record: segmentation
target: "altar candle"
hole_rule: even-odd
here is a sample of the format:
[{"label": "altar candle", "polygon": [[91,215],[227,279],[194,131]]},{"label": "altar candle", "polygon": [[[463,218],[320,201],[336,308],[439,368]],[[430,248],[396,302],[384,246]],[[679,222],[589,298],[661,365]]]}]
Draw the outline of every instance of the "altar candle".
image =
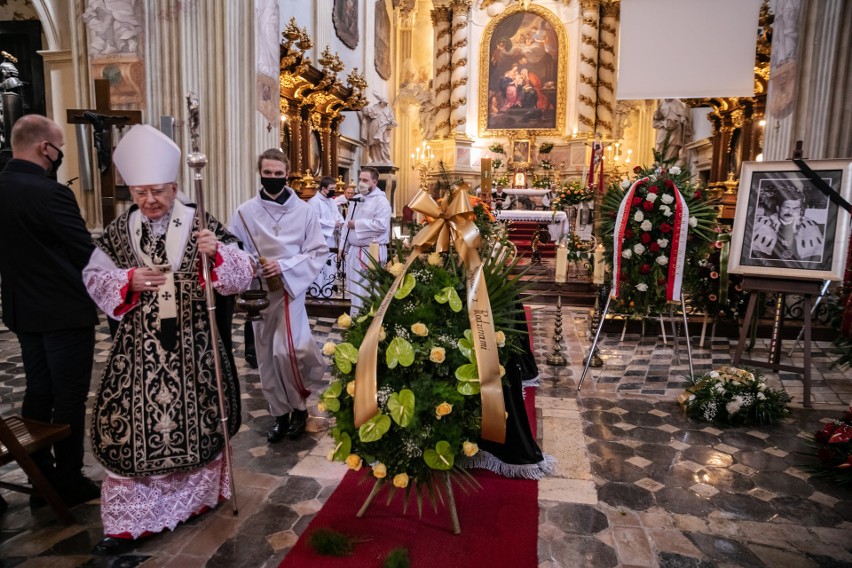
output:
[{"label": "altar candle", "polygon": [[605,248],[603,244],[598,244],[594,253],[594,263],[593,284],[600,285],[604,284],[606,269],[604,259]]},{"label": "altar candle", "polygon": [[370,243],[369,248],[369,255],[378,262],[380,262],[380,253],[379,244],[375,241]]},{"label": "altar candle", "polygon": [[562,284],[566,282],[567,276],[567,268],[568,264],[567,260],[568,254],[568,250],[566,245],[563,241],[559,243],[556,252],[556,259],[555,282],[558,284]]},{"label": "altar candle", "polygon": [[481,160],[481,171],[480,196],[484,201],[489,202],[491,198],[492,178],[492,159],[489,157],[483,157]]}]

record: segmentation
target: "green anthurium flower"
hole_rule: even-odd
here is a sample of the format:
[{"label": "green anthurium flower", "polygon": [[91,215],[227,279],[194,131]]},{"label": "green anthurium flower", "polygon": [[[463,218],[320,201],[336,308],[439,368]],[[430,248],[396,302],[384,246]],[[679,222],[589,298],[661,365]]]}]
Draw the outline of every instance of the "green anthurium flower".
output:
[{"label": "green anthurium flower", "polygon": [[402,299],[409,295],[416,285],[416,281],[415,277],[411,274],[406,274],[404,278],[402,283],[394,294],[394,299]]},{"label": "green anthurium flower", "polygon": [[414,416],[415,400],[414,392],[408,389],[404,389],[397,393],[392,393],[389,397],[387,404],[388,409],[394,421],[400,426],[404,428],[410,424]]},{"label": "green anthurium flower", "polygon": [[335,437],[335,441],[337,442],[333,451],[332,458],[335,461],[344,461],[351,452],[352,446],[352,442],[348,433],[342,432],[339,436]]},{"label": "green anthurium flower", "polygon": [[394,337],[391,341],[386,351],[386,361],[388,368],[393,369],[399,364],[406,368],[414,362],[414,350],[412,346],[408,341],[401,337]]},{"label": "green anthurium flower", "polygon": [[339,381],[333,381],[330,385],[321,395],[321,400],[329,411],[336,412],[340,409],[340,402],[338,397],[342,392],[342,383]]},{"label": "green anthurium flower", "polygon": [[391,419],[386,415],[379,413],[362,425],[359,429],[359,437],[361,441],[367,443],[377,441],[390,429],[391,423]]},{"label": "green anthurium flower", "polygon": [[358,349],[350,343],[343,343],[338,345],[334,355],[335,364],[340,371],[345,374],[349,374],[352,370],[352,365],[357,363],[358,359]]},{"label": "green anthurium flower", "polygon": [[436,445],[435,449],[427,449],[423,455],[424,460],[428,466],[432,469],[443,471],[449,470],[453,467],[454,461],[454,454],[450,444],[446,441],[439,441]]},{"label": "green anthurium flower", "polygon": [[444,287],[439,293],[434,295],[434,299],[439,303],[443,304],[448,302],[451,309],[455,312],[460,312],[463,306],[462,302],[456,290],[452,287]]}]

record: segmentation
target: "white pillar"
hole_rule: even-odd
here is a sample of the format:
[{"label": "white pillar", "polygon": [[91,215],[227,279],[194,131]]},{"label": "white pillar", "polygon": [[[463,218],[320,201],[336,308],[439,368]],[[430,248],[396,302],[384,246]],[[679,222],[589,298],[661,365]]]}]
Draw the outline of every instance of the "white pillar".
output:
[{"label": "white pillar", "polygon": [[436,6],[432,11],[432,18],[435,34],[434,46],[435,50],[435,64],[433,86],[435,93],[435,102],[436,120],[435,135],[439,138],[447,138],[450,133],[450,118],[451,64],[451,9],[446,6]]},{"label": "white pillar", "polygon": [[599,0],[580,0],[582,15],[582,20],[580,44],[580,54],[578,96],[579,101],[578,108],[578,131],[583,132],[593,132],[595,128],[595,110],[597,103],[596,85],[597,77],[598,48]]},{"label": "white pillar", "polygon": [[451,69],[450,116],[450,128],[452,136],[461,137],[466,137],[466,121],[468,97],[469,50],[469,32],[470,0],[455,0],[452,9]]},{"label": "white pillar", "polygon": [[598,131],[605,137],[611,137],[613,130],[613,117],[615,102],[615,91],[616,75],[615,71],[617,39],[619,4],[613,3],[603,4],[603,19],[600,23],[600,46],[598,66],[598,84],[597,115]]}]

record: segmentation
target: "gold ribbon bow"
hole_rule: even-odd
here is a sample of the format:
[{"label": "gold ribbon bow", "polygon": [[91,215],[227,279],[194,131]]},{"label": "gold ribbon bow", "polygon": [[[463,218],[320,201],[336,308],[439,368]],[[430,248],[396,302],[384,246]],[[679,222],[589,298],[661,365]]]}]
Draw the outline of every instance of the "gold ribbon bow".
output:
[{"label": "gold ribbon bow", "polygon": [[467,269],[467,302],[469,319],[474,338],[474,345],[479,378],[482,407],[481,434],[483,438],[500,443],[505,442],[505,409],[493,317],[478,248],[480,241],[479,231],[473,221],[474,213],[464,191],[456,190],[441,206],[426,192],[421,190],[408,205],[411,209],[435,219],[416,234],[413,240],[414,250],[406,260],[402,272],[397,276],[376,312],[359,349],[359,359],[355,371],[354,425],[358,428],[378,413],[377,392],[377,356],[380,331],[385,314],[408,269],[422,250],[432,247],[438,252],[449,251],[451,241]]}]

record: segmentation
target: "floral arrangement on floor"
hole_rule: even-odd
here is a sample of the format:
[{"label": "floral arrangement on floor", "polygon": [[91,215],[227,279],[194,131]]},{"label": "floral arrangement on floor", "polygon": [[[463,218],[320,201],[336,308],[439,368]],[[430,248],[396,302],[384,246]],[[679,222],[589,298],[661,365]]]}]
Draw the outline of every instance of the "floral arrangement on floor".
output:
[{"label": "floral arrangement on floor", "polygon": [[[375,263],[366,273],[374,288],[365,305],[371,307],[354,320],[347,315],[341,315],[337,322],[344,330],[341,343],[327,342],[323,348],[324,354],[333,358],[334,380],[321,395],[319,409],[333,414],[337,424],[331,431],[336,445],[327,455],[330,460],[343,461],[352,469],[368,468],[375,479],[391,481],[393,488],[417,491],[418,499],[425,494],[434,501],[438,473],[461,473],[460,461],[477,454],[482,415],[479,379],[470,324],[465,304],[466,292],[465,270],[456,252],[423,254],[413,261],[385,314],[378,348],[377,385],[379,414],[358,428],[354,426],[355,367],[359,358],[359,349],[378,306],[404,267],[397,258],[382,267]],[[512,352],[521,350],[521,341],[528,341],[513,328],[524,315],[516,310],[515,300],[522,286],[519,279],[509,278],[518,261],[507,263],[500,254],[482,254],[485,280],[490,298],[501,370]]]},{"label": "floral arrangement on floor", "polygon": [[716,238],[703,258],[686,258],[689,268],[686,272],[686,286],[689,291],[689,304],[695,310],[722,321],[738,324],[745,311],[749,296],[742,288],[742,275],[727,273],[727,262],[731,235],[727,228],[715,227]]},{"label": "floral arrangement on floor", "polygon": [[549,208],[554,212],[559,211],[566,211],[569,206],[575,206],[583,202],[594,199],[594,190],[587,186],[576,180],[569,180],[555,191]]},{"label": "floral arrangement on floor", "polygon": [[[685,258],[699,259],[705,258],[717,234],[713,231],[717,214],[714,202],[708,199],[706,194],[692,186],[688,171],[676,166],[669,166],[670,161],[648,168],[634,167],[635,178],[611,183],[604,197],[601,215],[601,228],[609,267],[614,267],[615,232],[623,227],[616,227],[619,211],[627,193],[633,191],[632,202],[627,204],[622,237],[620,241],[619,274],[619,288],[615,306],[616,312],[644,316],[665,311],[671,270],[669,264],[677,261],[678,256],[672,259],[678,226],[675,222],[679,191],[688,210],[688,228],[685,245]],[[696,268],[696,263],[683,263],[684,292],[691,293],[687,283],[694,281],[690,275]]]},{"label": "floral arrangement on floor", "polygon": [[831,421],[814,434],[813,442],[816,452],[817,464],[807,469],[817,476],[827,478],[838,483],[852,483],[852,404],[849,408],[839,419]]},{"label": "floral arrangement on floor", "polygon": [[773,424],[790,415],[788,404],[791,399],[784,391],[768,387],[763,377],[751,371],[734,367],[723,366],[718,369],[696,377],[689,377],[691,385],[680,395],[678,402],[689,416],[720,425],[730,425]]}]

